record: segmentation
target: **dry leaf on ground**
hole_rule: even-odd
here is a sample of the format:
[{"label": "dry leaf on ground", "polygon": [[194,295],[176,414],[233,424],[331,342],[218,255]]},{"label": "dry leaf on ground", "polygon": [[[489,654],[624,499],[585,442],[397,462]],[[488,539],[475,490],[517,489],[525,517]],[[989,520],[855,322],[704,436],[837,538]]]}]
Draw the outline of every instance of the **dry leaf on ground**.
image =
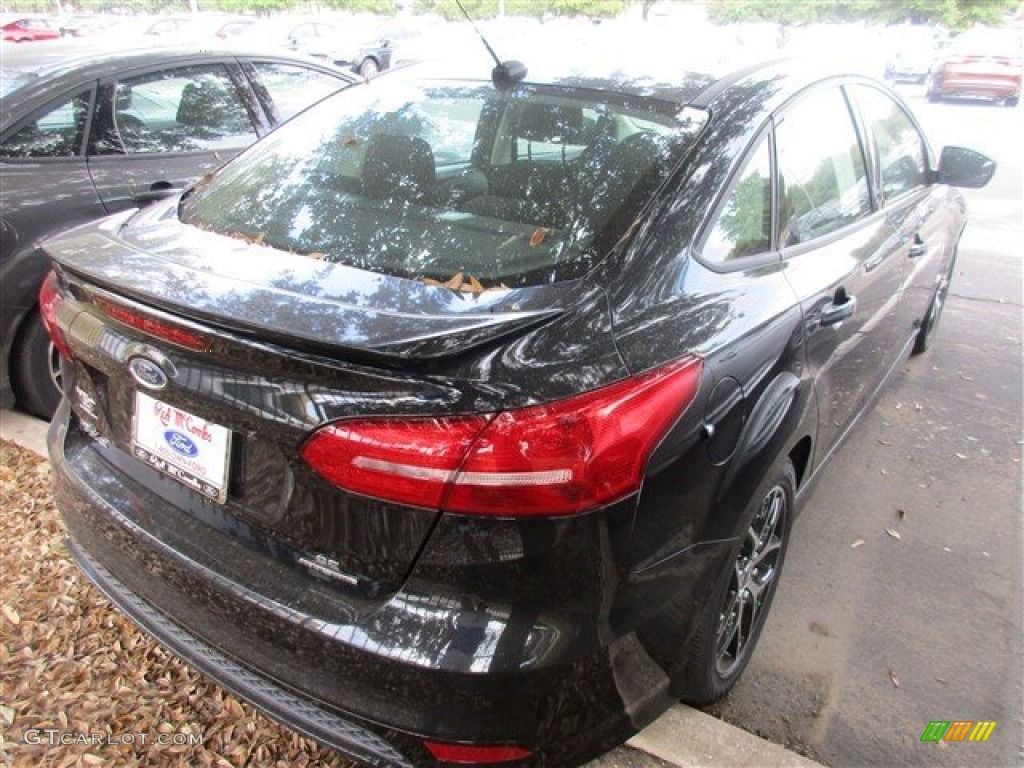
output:
[{"label": "dry leaf on ground", "polygon": [[[12,768],[55,768],[59,766],[347,766],[351,764],[331,751],[270,720],[228,694],[141,633],[80,574],[62,543],[67,535],[51,498],[49,468],[43,460],[6,441],[0,445],[0,522],[0,604],[1,608],[0,677],[3,692],[4,750]],[[27,730],[53,728],[101,739],[102,743],[48,744],[44,735],[36,745],[25,741]],[[155,744],[161,731],[187,741],[189,734],[202,737],[202,744]]]}]

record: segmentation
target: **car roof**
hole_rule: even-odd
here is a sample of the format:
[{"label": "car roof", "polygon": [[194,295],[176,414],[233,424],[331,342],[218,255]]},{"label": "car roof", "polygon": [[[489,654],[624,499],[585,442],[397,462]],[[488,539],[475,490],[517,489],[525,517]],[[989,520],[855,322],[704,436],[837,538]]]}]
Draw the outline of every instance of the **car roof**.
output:
[{"label": "car roof", "polygon": [[[626,63],[605,59],[583,61],[567,58],[525,62],[528,71],[523,85],[538,87],[552,86],[621,95],[631,99],[651,102],[665,110],[677,109],[695,97],[715,81],[716,77],[706,72],[695,70],[669,74],[652,67],[630,66]],[[451,59],[445,58],[406,66],[383,76],[428,81],[488,83],[494,61],[474,51]]]},{"label": "car roof", "polygon": [[109,42],[85,41],[79,44],[62,45],[57,43],[5,51],[4,69],[33,73],[41,78],[59,77],[68,72],[79,72],[93,78],[109,76],[126,69],[202,57],[214,58],[239,56],[249,58],[273,57],[299,60],[325,67],[325,62],[284,51],[271,52],[230,47],[222,44],[216,50],[196,45],[154,46],[138,43],[139,47],[110,50]]},{"label": "car roof", "polygon": [[[688,69],[670,73],[651,74],[658,68],[640,66],[633,69],[611,65],[604,72],[593,68],[584,73],[570,62],[548,62],[536,67],[529,67],[524,85],[538,87],[555,86],[625,95],[632,99],[647,101],[663,111],[678,110],[688,106],[726,114],[742,105],[750,122],[760,122],[792,95],[819,81],[856,74],[817,59],[788,58],[761,62],[742,68],[729,70],[722,66]],[[465,81],[467,72],[488,74],[493,63],[481,60],[468,67],[463,59],[456,68],[450,62],[442,61],[405,67],[404,76],[425,80]],[[473,77],[472,82],[488,82],[484,77]]]}]

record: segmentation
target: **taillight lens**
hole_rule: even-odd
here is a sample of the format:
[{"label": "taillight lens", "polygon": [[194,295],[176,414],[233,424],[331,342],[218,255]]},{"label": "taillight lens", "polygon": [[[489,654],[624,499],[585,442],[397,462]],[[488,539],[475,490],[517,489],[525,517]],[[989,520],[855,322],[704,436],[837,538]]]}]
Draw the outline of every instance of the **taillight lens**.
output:
[{"label": "taillight lens", "polygon": [[331,424],[314,433],[301,450],[303,459],[325,478],[344,489],[390,501],[459,513],[507,516],[567,515],[617,500],[638,489],[651,452],[695,396],[702,367],[700,358],[691,357],[573,398],[486,416],[478,415],[423,419],[417,418],[355,419]]},{"label": "taillight lens", "polygon": [[69,361],[73,359],[71,352],[64,335],[58,324],[57,315],[59,307],[64,303],[65,297],[60,293],[55,272],[51,270],[41,285],[39,296],[40,315],[45,328],[58,353]]},{"label": "taillight lens", "polygon": [[302,450],[302,458],[328,480],[340,487],[366,495],[411,505],[436,508],[440,506],[445,488],[454,476],[473,441],[488,422],[484,416],[454,418],[420,419],[382,419],[343,421],[322,428],[307,441]]}]

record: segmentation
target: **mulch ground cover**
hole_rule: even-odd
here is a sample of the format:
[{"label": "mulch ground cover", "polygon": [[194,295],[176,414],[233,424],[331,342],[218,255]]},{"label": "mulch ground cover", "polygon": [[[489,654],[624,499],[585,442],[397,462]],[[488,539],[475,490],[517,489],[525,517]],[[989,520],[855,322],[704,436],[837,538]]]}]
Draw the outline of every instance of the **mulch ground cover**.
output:
[{"label": "mulch ground cover", "polygon": [[138,631],[76,568],[64,544],[67,535],[50,493],[51,471],[46,461],[12,443],[0,441],[0,740],[0,766],[67,768],[71,766],[345,766],[350,764],[328,750],[265,717],[202,676]]}]

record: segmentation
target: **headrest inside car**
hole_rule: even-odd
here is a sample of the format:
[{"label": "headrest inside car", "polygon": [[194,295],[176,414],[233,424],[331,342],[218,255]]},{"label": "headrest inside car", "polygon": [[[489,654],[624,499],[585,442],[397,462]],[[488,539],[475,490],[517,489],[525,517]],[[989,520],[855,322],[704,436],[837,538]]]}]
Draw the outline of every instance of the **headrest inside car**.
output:
[{"label": "headrest inside car", "polygon": [[538,142],[572,144],[583,143],[582,137],[584,125],[581,107],[531,103],[527,103],[523,108],[520,116],[517,134],[522,139]]}]

